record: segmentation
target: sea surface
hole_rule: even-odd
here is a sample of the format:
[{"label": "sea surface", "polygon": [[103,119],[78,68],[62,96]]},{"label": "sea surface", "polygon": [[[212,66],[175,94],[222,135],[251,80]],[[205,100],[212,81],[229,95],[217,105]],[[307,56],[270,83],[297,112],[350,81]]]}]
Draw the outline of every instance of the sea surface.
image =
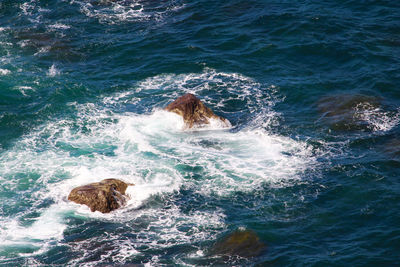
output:
[{"label": "sea surface", "polygon": [[[400,266],[400,1],[349,1],[175,0],[0,0],[0,266],[101,266],[134,264],[154,266]],[[136,185],[128,188],[130,199],[125,207],[107,214],[90,212],[88,207],[68,202],[67,197],[72,188],[106,178],[118,178]],[[184,93],[193,93],[217,114],[228,119],[233,126],[227,130],[214,125],[192,130],[184,130],[182,118],[162,110],[166,105]],[[213,252],[214,244],[237,230],[254,232],[266,247],[256,256],[220,255]]]}]

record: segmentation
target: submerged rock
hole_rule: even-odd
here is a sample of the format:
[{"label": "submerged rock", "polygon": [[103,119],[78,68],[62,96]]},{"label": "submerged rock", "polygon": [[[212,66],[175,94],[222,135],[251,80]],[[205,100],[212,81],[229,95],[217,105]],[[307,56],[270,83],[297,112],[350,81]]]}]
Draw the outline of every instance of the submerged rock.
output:
[{"label": "submerged rock", "polygon": [[368,121],[368,116],[376,115],[376,111],[381,107],[381,100],[377,97],[358,94],[355,95],[347,94],[335,95],[322,98],[318,103],[318,109],[322,114],[322,118],[335,130],[370,130],[371,126]]},{"label": "submerged rock", "polygon": [[266,247],[265,244],[260,241],[258,235],[252,231],[248,230],[236,230],[236,231],[228,235],[218,242],[212,247],[211,252],[213,254],[219,255],[236,256],[247,258],[259,256]]},{"label": "submerged rock", "polygon": [[214,119],[221,123],[222,127],[229,127],[231,126],[230,122],[226,119],[219,116],[215,115],[211,109],[207,107],[195,96],[193,94],[187,93],[168,105],[165,110],[176,113],[184,118],[185,128],[189,129],[195,127],[200,127],[205,125],[210,124],[210,120]]},{"label": "submerged rock", "polygon": [[25,28],[19,31],[15,31],[13,34],[15,42],[19,44],[22,48],[35,51],[35,55],[42,57],[42,56],[54,58],[58,60],[79,60],[82,54],[75,50],[71,44],[71,40],[67,37],[57,31],[65,27],[65,30],[71,26],[61,24],[59,25],[52,26],[56,28],[50,28],[45,31],[41,30],[37,30],[29,28]]},{"label": "submerged rock", "polygon": [[91,210],[92,212],[99,211],[103,213],[107,213],[120,207],[126,203],[126,197],[125,192],[128,186],[134,184],[129,184],[117,179],[104,179],[102,181],[81,186],[75,188],[69,193],[68,200],[81,204],[87,205]]}]

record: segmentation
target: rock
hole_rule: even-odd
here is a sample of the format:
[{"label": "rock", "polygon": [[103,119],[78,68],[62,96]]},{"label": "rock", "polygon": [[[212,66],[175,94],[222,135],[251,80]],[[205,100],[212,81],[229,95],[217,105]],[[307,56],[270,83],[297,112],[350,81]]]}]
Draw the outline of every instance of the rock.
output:
[{"label": "rock", "polygon": [[105,179],[97,183],[93,183],[77,187],[72,190],[68,196],[68,200],[81,204],[87,205],[91,210],[92,212],[99,211],[103,213],[107,213],[120,207],[126,203],[126,197],[125,192],[128,186],[134,184],[129,184],[117,179]]},{"label": "rock", "polygon": [[19,43],[23,49],[34,50],[39,54],[37,55],[50,56],[58,59],[79,60],[82,54],[78,53],[71,45],[71,40],[65,36],[61,36],[57,35],[54,31],[50,31],[44,32],[36,29],[28,28],[24,28],[20,30],[13,32],[14,42]]},{"label": "rock", "polygon": [[168,105],[165,110],[176,113],[184,118],[185,128],[189,129],[195,127],[200,127],[209,124],[211,119],[214,119],[220,122],[223,127],[231,127],[230,122],[226,119],[219,116],[215,115],[211,109],[207,107],[195,96],[193,94],[187,93]]},{"label": "rock", "polygon": [[212,254],[232,256],[238,256],[246,258],[254,257],[259,256],[266,247],[265,244],[260,241],[258,236],[253,231],[247,230],[236,230],[236,231],[228,235],[214,245],[211,250]]},{"label": "rock", "polygon": [[333,130],[342,130],[346,131],[351,130],[370,130],[371,126],[366,119],[366,115],[376,111],[381,106],[380,99],[377,97],[358,94],[355,95],[347,94],[335,95],[322,98],[317,104],[318,110],[322,113],[322,117],[330,126]]}]

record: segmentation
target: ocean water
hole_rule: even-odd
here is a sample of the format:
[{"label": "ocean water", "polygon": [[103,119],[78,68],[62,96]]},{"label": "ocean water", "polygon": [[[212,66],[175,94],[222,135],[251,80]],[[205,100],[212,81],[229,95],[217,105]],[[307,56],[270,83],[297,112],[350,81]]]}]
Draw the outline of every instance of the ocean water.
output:
[{"label": "ocean water", "polygon": [[[133,264],[154,266],[400,266],[400,4],[395,1],[238,1],[174,0],[168,1],[136,0],[0,0],[0,266],[100,266]],[[111,177],[134,183],[128,190],[130,200],[126,206],[109,214],[93,213],[86,207],[69,202],[66,198],[73,187]],[[182,118],[162,110],[164,106],[185,93],[194,93],[217,114],[228,119],[233,127],[225,129],[213,124],[202,130],[184,131]],[[213,255],[212,245],[238,229],[247,229],[255,232],[266,248],[255,257]]]}]

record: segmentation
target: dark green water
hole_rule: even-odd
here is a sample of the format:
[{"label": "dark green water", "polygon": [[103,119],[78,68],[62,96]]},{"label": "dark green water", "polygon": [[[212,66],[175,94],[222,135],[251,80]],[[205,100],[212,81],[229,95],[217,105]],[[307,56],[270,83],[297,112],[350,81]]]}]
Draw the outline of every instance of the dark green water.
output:
[{"label": "dark green water", "polygon": [[[400,6],[396,1],[134,1],[44,0],[18,1],[0,0],[0,264],[5,266],[36,265],[84,266],[138,264],[153,266],[398,266],[400,258]],[[91,213],[88,208],[68,202],[66,198],[73,187],[110,177],[118,178],[137,184],[127,190],[131,197],[126,207],[108,214]],[[232,124],[232,129],[222,129],[215,125],[200,131],[182,131],[182,119],[161,109],[188,91],[195,94],[219,115],[227,118]],[[224,256],[212,254],[212,246],[226,235],[238,229],[247,229],[255,232],[266,248],[253,257]]]}]

